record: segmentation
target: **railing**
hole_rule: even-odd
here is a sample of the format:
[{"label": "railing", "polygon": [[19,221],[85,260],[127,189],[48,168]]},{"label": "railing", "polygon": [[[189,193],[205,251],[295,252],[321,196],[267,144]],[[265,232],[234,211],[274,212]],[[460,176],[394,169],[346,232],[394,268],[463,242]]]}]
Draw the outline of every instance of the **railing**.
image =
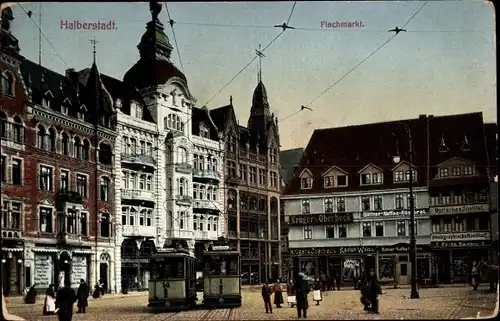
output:
[{"label": "railing", "polygon": [[213,170],[203,169],[205,170],[193,170],[193,172],[192,172],[194,177],[210,179],[216,180],[220,180],[220,176],[218,172]]},{"label": "railing", "polygon": [[71,191],[64,189],[62,189],[57,192],[56,198],[58,203],[60,204],[64,203],[68,203],[83,204],[83,199],[81,195],[77,192],[75,191]]},{"label": "railing", "polygon": [[135,236],[154,237],[155,235],[155,228],[152,226],[130,226],[124,225],[126,226],[122,226],[122,235],[125,236]]},{"label": "railing", "polygon": [[123,199],[138,200],[143,200],[154,201],[154,199],[155,195],[153,191],[144,190],[132,189],[121,189],[121,196]]},{"label": "railing", "polygon": [[195,240],[196,239],[208,239],[209,237],[209,233],[206,231],[194,231]]},{"label": "railing", "polygon": [[187,174],[191,174],[192,170],[192,165],[187,163],[180,163],[175,165],[175,171],[178,172]]},{"label": "railing", "polygon": [[2,229],[2,238],[5,239],[22,239],[22,231],[20,230]]},{"label": "railing", "polygon": [[191,204],[193,202],[193,198],[191,196],[185,195],[176,195],[176,202],[187,204]]},{"label": "railing", "polygon": [[121,153],[121,161],[123,162],[143,165],[155,167],[156,163],[155,159],[150,155],[139,154],[127,153]]}]

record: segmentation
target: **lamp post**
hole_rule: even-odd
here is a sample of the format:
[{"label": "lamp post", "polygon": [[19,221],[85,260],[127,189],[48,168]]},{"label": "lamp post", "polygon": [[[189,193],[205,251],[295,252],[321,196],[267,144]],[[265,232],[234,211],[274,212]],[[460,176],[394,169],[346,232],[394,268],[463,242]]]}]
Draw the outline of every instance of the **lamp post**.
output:
[{"label": "lamp post", "polygon": [[[410,298],[415,299],[419,298],[419,294],[417,288],[417,255],[415,232],[415,208],[413,190],[413,153],[412,138],[411,131],[408,125],[404,123],[399,123],[404,127],[408,136],[408,145],[409,167],[409,182],[410,204],[410,246],[409,251],[411,267],[411,291]],[[401,160],[401,157],[398,155],[394,155],[393,158],[394,163],[398,164]]]}]

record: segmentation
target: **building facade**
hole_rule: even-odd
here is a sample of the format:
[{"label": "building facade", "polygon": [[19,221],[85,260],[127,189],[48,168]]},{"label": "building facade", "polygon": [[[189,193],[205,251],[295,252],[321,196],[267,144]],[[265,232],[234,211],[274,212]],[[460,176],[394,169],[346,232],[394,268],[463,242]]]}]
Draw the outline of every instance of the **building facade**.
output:
[{"label": "building facade", "polygon": [[[2,126],[9,134],[6,146],[11,152],[10,159],[2,157],[3,165],[8,161],[6,180],[7,185],[2,190],[2,208],[7,238],[2,240],[2,252],[8,256],[5,264],[12,266],[16,263],[17,269],[7,269],[7,278],[14,282],[6,292],[19,292],[35,283],[37,288],[44,289],[50,284],[61,285],[64,280],[70,280],[73,287],[77,287],[81,278],[94,285],[101,278],[107,286],[113,282],[114,275],[111,271],[114,258],[111,219],[114,215],[113,159],[112,152],[116,135],[114,128],[114,108],[109,95],[100,80],[100,75],[95,62],[85,75],[70,70],[63,76],[19,56],[19,46],[10,32],[2,24],[2,60],[12,65],[2,67],[6,77],[2,79],[3,90],[6,94],[2,102],[2,111],[10,112],[15,105],[18,115],[6,115],[13,118]],[[22,236],[24,242],[21,249],[15,239],[15,235]],[[29,199],[23,199],[22,194],[29,195]]]},{"label": "building facade", "polygon": [[277,279],[281,274],[280,223],[279,218],[280,198],[279,132],[277,119],[271,114],[266,89],[263,83],[259,81],[254,91],[250,116],[247,127],[239,126],[235,116],[231,97],[229,105],[211,110],[210,114],[216,125],[224,133],[225,149],[225,186],[226,200],[225,205],[228,215],[227,228],[229,241],[242,252],[242,283],[257,284],[270,279]]},{"label": "building facade", "polygon": [[[410,235],[410,213],[409,180],[411,172],[406,151],[408,140],[404,135],[394,136],[398,129],[396,123],[381,123],[320,130],[314,132],[298,168],[283,194],[284,209],[289,228],[289,252],[293,260],[294,272],[301,271],[317,278],[323,274],[333,276],[340,272],[344,283],[352,282],[370,269],[374,269],[381,281],[393,280],[395,275],[399,284],[409,284],[411,267],[408,255]],[[415,141],[413,153],[414,197],[416,224],[416,241],[419,249],[417,263],[427,278],[431,273],[429,203],[426,182],[425,159],[425,143]],[[421,118],[405,121],[415,134],[420,131]],[[394,165],[393,158],[396,154],[400,156],[400,163]],[[358,144],[347,144],[353,139],[357,139]]]},{"label": "building facade", "polygon": [[481,113],[468,114],[429,118],[429,129],[431,138],[429,142],[430,176],[429,184],[430,204],[430,213],[432,224],[431,246],[436,258],[437,277],[440,283],[468,282],[473,261],[477,261],[483,258],[491,261],[491,233],[489,187],[490,180],[489,173],[489,163],[486,142],[486,135]]}]

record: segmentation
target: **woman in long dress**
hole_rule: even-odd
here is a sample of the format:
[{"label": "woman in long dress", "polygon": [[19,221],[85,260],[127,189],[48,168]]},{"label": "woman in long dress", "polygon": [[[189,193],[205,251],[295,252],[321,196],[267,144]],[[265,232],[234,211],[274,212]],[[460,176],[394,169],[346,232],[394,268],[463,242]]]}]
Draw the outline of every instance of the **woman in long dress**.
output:
[{"label": "woman in long dress", "polygon": [[313,300],[316,301],[316,305],[319,305],[319,302],[322,301],[321,284],[319,278],[317,278],[316,281],[313,286]]},{"label": "woman in long dress", "polygon": [[43,315],[51,315],[55,314],[56,310],[55,302],[56,300],[56,295],[54,289],[54,285],[50,284],[48,289],[46,290],[45,295],[45,301],[43,311]]},{"label": "woman in long dress", "polygon": [[290,306],[292,308],[295,306],[296,302],[295,285],[293,282],[293,280],[290,280],[290,282],[288,286],[287,287],[288,291],[287,296],[287,302]]},{"label": "woman in long dress", "polygon": [[277,308],[281,308],[281,304],[284,303],[283,300],[282,288],[280,282],[280,280],[277,280],[277,282],[274,286],[273,293],[274,291],[274,302]]}]

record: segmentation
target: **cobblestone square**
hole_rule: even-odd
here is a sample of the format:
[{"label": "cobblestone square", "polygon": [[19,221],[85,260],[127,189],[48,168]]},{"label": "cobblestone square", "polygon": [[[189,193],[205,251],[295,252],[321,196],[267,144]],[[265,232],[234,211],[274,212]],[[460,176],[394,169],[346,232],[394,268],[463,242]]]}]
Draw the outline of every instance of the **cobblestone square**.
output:
[{"label": "cobblestone square", "polygon": [[[480,311],[482,315],[492,313],[496,301],[496,294],[486,293],[482,290],[474,293],[470,287],[455,287],[420,290],[420,299],[409,299],[409,289],[384,289],[384,293],[380,298],[380,315],[369,314],[363,311],[358,291],[348,290],[329,292],[324,293],[323,300],[318,307],[312,300],[312,295],[309,299],[308,319],[316,320],[351,319],[451,319],[474,316]],[[147,293],[133,293],[126,296],[122,295],[108,295],[100,299],[89,299],[88,311],[85,315],[75,314],[73,320],[104,320],[108,321],[129,320],[285,320],[297,319],[296,310],[291,308],[286,305],[278,310],[274,308],[272,314],[266,314],[260,295],[257,291],[243,291],[243,307],[231,309],[198,310],[153,314],[146,308],[147,302]],[[23,304],[21,298],[10,298],[7,305],[10,313],[23,317],[27,320],[56,320],[57,316],[42,316],[43,296],[39,296],[37,304],[31,305]]]}]

